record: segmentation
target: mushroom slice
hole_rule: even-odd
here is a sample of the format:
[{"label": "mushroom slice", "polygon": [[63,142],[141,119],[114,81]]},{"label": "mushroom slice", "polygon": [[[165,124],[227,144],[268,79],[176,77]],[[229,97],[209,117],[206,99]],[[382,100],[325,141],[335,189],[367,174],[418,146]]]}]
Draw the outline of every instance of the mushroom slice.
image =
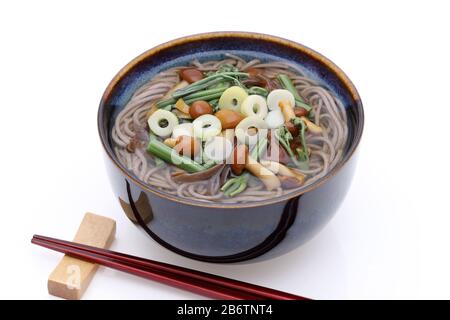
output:
[{"label": "mushroom slice", "polygon": [[185,183],[196,182],[200,181],[207,180],[213,176],[225,167],[225,164],[218,164],[213,167],[209,169],[195,173],[181,173],[175,172],[177,173],[172,174],[172,180],[177,183]]},{"label": "mushroom slice", "polygon": [[267,169],[259,163],[249,155],[248,154],[245,168],[262,181],[266,187],[266,189],[270,191],[276,189],[280,187],[280,181],[276,175],[271,171]]},{"label": "mushroom slice", "polygon": [[301,117],[301,118],[305,123],[309,131],[314,134],[321,134],[323,131],[323,129],[319,126],[314,123],[305,117]]},{"label": "mushroom slice", "polygon": [[265,160],[261,160],[260,162],[265,168],[269,170],[275,174],[288,177],[294,178],[298,181],[299,185],[303,184],[305,180],[306,176],[302,173],[292,169],[282,164],[275,161]]},{"label": "mushroom slice", "polygon": [[301,186],[301,183],[295,178],[287,176],[281,176],[279,177],[278,177],[281,183],[281,187],[284,189],[293,189],[297,188]]}]

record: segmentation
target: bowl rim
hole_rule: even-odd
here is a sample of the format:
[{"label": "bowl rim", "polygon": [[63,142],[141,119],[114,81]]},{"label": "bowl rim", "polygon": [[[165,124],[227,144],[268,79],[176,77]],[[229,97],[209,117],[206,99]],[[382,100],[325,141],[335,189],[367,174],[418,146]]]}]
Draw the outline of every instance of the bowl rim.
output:
[{"label": "bowl rim", "polygon": [[[355,86],[344,72],[335,64],[329,59],[317,52],[299,43],[276,36],[260,33],[240,31],[218,31],[184,36],[158,45],[142,53],[125,65],[113,78],[108,85],[103,94],[100,102],[97,117],[97,121],[98,131],[103,148],[109,158],[115,166],[128,179],[132,181],[144,190],[169,200],[187,205],[208,208],[246,208],[259,207],[272,204],[280,203],[302,195],[317,188],[335,176],[341,169],[353,156],[360,142],[362,136],[364,125],[364,111],[360,96]],[[163,50],[189,42],[195,41],[206,40],[213,38],[228,38],[240,38],[255,39],[284,45],[300,51],[323,64],[334,73],[337,77],[344,85],[356,103],[359,110],[357,119],[356,120],[355,135],[349,150],[344,158],[340,161],[323,177],[304,187],[280,196],[269,199],[244,203],[224,203],[206,202],[198,201],[180,197],[165,192],[143,182],[133,175],[120,163],[108,141],[109,134],[103,130],[103,119],[105,103],[117,85],[128,73],[132,69],[144,60]]]}]

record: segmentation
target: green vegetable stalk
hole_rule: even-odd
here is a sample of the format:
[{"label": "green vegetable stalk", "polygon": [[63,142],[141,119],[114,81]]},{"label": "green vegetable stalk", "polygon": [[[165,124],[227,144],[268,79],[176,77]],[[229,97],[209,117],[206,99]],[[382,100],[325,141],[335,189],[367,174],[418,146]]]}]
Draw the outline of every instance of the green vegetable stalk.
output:
[{"label": "green vegetable stalk", "polygon": [[221,64],[216,72],[216,73],[231,72],[238,72],[239,70],[238,68],[228,63],[224,63],[222,64]]},{"label": "green vegetable stalk", "polygon": [[205,78],[191,84],[184,88],[175,91],[172,95],[173,98],[178,98],[207,88],[211,86],[216,85],[221,82],[227,82],[231,81],[240,84],[238,77],[248,77],[248,73],[242,72],[223,72],[221,73],[216,73],[209,76]]},{"label": "green vegetable stalk", "polygon": [[241,176],[233,178],[228,181],[221,187],[221,191],[223,191],[226,196],[232,197],[242,192],[246,189],[248,180],[250,176],[249,172],[244,172]]},{"label": "green vegetable stalk", "polygon": [[[222,94],[229,86],[228,84],[224,84],[214,89],[210,89],[204,90],[194,93],[188,95],[183,98],[184,100],[187,104],[191,104],[191,103],[199,100],[203,100],[207,101],[211,99],[215,99],[219,98]],[[156,104],[158,108],[165,108],[172,105],[176,103],[177,99],[173,98],[171,98],[164,100],[160,101]]]},{"label": "green vegetable stalk", "polygon": [[190,85],[182,89],[176,90],[172,95],[173,98],[177,99],[192,93],[198,92],[205,89],[224,83],[224,79],[221,77],[209,77],[212,78],[210,81],[202,83],[198,83],[201,81],[209,78],[205,78]]},{"label": "green vegetable stalk", "polygon": [[309,113],[312,109],[312,107],[307,104],[299,94],[297,90],[291,80],[287,75],[283,74],[278,74],[277,78],[283,88],[291,92],[295,98],[295,102],[297,107],[302,107],[308,111]]},{"label": "green vegetable stalk", "polygon": [[291,120],[292,123],[300,128],[300,136],[302,147],[302,149],[298,148],[296,150],[297,153],[302,166],[306,171],[309,167],[309,158],[305,134],[306,128],[306,124],[299,118],[297,117]]},{"label": "green vegetable stalk", "polygon": [[183,100],[187,100],[199,98],[199,97],[202,98],[205,96],[217,94],[221,94],[230,86],[227,84],[221,84],[221,85],[215,88],[199,91],[198,92],[187,95],[183,98]]},{"label": "green vegetable stalk", "polygon": [[267,96],[269,93],[267,89],[261,87],[255,86],[252,87],[248,89],[248,94],[251,95],[255,95],[253,94],[264,96],[262,97],[267,97]]},{"label": "green vegetable stalk", "polygon": [[[154,157],[155,164],[157,167],[161,167],[165,166],[166,163],[160,158],[156,157]],[[150,132],[149,135],[149,140],[155,139],[156,140],[157,140],[156,135],[154,133]]]},{"label": "green vegetable stalk", "polygon": [[159,158],[180,168],[190,173],[197,172],[205,170],[203,166],[189,158],[178,154],[175,150],[169,147],[155,138],[150,137],[150,140],[147,147],[147,151]]},{"label": "green vegetable stalk", "polygon": [[163,108],[173,104],[180,98],[182,97],[187,104],[200,100],[204,100],[206,101],[220,98],[222,94],[230,85],[231,82],[242,87],[243,86],[238,77],[248,77],[248,73],[240,72],[231,72],[221,72],[212,74],[203,79],[202,79],[172,93],[171,98],[161,101],[160,101],[155,105],[159,108]]},{"label": "green vegetable stalk", "polygon": [[[297,149],[296,151],[299,156],[299,160],[291,148],[290,143],[293,139],[292,135],[284,125],[275,131],[275,137],[284,148],[287,152],[294,164],[299,168],[306,171],[309,167],[309,161],[307,153],[305,155],[303,152],[299,153]],[[303,147],[306,151],[306,142],[304,139],[304,129],[303,131],[303,137],[302,141]],[[303,121],[298,118],[294,118],[299,120],[304,126]]]},{"label": "green vegetable stalk", "polygon": [[213,111],[214,113],[218,111],[218,105],[219,99],[217,98],[215,99],[209,100],[208,102],[211,106],[213,109]]},{"label": "green vegetable stalk", "polygon": [[207,101],[220,98],[220,97],[223,93],[225,91],[225,87],[224,89],[220,89],[218,92],[206,94],[197,95],[197,96],[193,98],[188,96],[186,98],[184,101],[188,104],[190,104],[196,101],[202,100]]},{"label": "green vegetable stalk", "polygon": [[168,98],[170,99],[163,100],[158,102],[156,105],[158,108],[164,108],[172,105],[176,103],[176,99],[172,98]]}]

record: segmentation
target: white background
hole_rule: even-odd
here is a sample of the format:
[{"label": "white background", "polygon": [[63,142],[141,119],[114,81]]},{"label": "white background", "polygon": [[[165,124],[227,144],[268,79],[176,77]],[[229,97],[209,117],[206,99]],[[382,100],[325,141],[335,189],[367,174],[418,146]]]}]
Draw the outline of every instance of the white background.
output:
[{"label": "white background", "polygon": [[[46,287],[46,278],[60,258],[60,254],[30,245],[31,236],[35,233],[66,239],[72,238],[84,213],[90,211],[116,218],[119,232],[112,249],[243,280],[318,299],[341,298],[450,298],[449,148],[450,86],[450,11],[445,1],[376,1],[370,3],[361,1],[238,1],[79,1],[70,3],[58,1],[17,1],[0,3],[0,133],[1,141],[0,298],[26,298],[49,299]],[[105,172],[96,123],[97,106],[104,89],[118,70],[134,57],[157,44],[188,34],[221,30],[238,30],[268,33],[303,43],[330,58],[348,74],[361,93],[366,113],[366,127],[360,147],[359,162],[352,187],[334,219],[317,237],[303,247],[274,260],[250,265],[219,265],[192,261],[165,250],[148,238],[126,219],[113,195]],[[200,296],[101,268],[85,294],[84,299],[196,299]]]}]

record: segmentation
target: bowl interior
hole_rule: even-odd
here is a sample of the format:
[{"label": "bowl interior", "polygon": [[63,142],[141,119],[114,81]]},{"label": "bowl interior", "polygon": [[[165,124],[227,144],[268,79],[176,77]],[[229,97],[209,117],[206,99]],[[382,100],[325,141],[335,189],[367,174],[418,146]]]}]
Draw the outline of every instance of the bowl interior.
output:
[{"label": "bowl interior", "polygon": [[[99,112],[99,131],[104,146],[108,154],[123,172],[128,172],[120,163],[114,154],[110,135],[116,116],[124,107],[136,90],[146,82],[153,78],[157,73],[174,66],[186,65],[195,58],[201,61],[222,59],[225,52],[237,55],[247,60],[257,58],[263,61],[285,61],[289,62],[302,70],[304,74],[328,89],[341,100],[347,111],[348,118],[349,136],[345,152],[340,163],[325,176],[314,183],[288,195],[289,198],[302,193],[320,183],[339,169],[351,155],[359,142],[361,136],[363,124],[363,111],[359,96],[353,85],[344,73],[335,65],[323,56],[304,46],[282,39],[264,35],[244,33],[215,33],[194,36],[178,39],[149,50],[132,61],[119,72],[107,88],[101,102]],[[166,193],[147,185],[143,186],[157,193]],[[284,199],[286,195],[280,197],[280,201]],[[196,200],[186,200],[191,202]]]}]

